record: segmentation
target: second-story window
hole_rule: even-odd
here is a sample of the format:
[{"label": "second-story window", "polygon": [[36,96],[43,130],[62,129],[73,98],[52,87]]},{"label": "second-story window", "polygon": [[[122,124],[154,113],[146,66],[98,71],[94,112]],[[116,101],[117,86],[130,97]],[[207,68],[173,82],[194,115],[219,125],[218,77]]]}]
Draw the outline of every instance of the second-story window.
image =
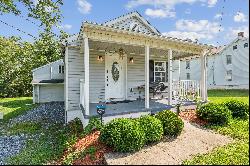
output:
[{"label": "second-story window", "polygon": [[233,45],[233,50],[237,49],[237,45],[235,45],[234,47]]},{"label": "second-story window", "polygon": [[244,43],[244,48],[248,47],[248,43]]},{"label": "second-story window", "polygon": [[190,69],[190,61],[186,61],[186,69]]},{"label": "second-story window", "polygon": [[60,75],[62,73],[64,73],[64,66],[63,65],[59,65],[59,71]]},{"label": "second-story window", "polygon": [[227,65],[232,64],[232,56],[230,55],[226,55],[226,61]]}]

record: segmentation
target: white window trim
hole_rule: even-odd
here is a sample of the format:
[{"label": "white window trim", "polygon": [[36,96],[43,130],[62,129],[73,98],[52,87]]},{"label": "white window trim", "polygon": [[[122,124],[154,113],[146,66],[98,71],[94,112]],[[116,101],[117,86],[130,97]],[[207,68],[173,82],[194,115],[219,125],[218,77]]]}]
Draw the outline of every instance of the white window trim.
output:
[{"label": "white window trim", "polygon": [[[157,72],[160,73],[158,72],[162,73],[165,73],[165,81],[166,83],[166,78],[167,66],[166,65],[167,61],[154,61],[154,82],[156,81],[155,77],[155,73]],[[156,67],[155,63],[158,63],[156,62],[160,62],[165,64],[165,71],[155,71],[155,65]]]},{"label": "white window trim", "polygon": [[[232,55],[227,54],[226,57],[226,63],[227,65],[231,65],[232,64]],[[231,63],[228,63],[228,57],[230,57],[231,59]]]}]

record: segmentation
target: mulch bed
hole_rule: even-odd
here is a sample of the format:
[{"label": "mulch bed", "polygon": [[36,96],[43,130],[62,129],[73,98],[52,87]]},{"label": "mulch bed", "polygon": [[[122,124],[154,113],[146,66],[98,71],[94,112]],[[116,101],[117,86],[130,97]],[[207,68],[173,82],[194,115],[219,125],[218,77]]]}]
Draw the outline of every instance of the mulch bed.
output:
[{"label": "mulch bed", "polygon": [[89,148],[90,147],[94,147],[97,149],[92,157],[90,154],[85,154],[87,155],[83,158],[80,158],[72,162],[74,163],[71,164],[76,165],[105,165],[106,163],[104,157],[104,153],[110,152],[113,150],[102,143],[99,141],[100,131],[93,131],[92,133],[84,137],[79,139],[70,149],[65,150],[65,151],[61,159],[60,160],[49,163],[47,164],[59,165],[63,165],[62,163],[64,158],[71,152],[80,151],[78,152],[83,151]]},{"label": "mulch bed", "polygon": [[192,123],[195,123],[201,126],[203,126],[207,124],[208,122],[199,118],[196,113],[195,109],[185,109],[185,110],[180,112],[179,115],[182,119],[186,120]]}]

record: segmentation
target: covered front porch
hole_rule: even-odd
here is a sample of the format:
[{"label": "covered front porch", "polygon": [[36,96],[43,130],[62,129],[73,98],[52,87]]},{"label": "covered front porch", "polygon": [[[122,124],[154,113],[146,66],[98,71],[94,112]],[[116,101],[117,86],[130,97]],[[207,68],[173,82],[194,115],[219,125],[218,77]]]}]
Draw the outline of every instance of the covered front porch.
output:
[{"label": "covered front porch", "polygon": [[[205,56],[207,52],[207,46],[197,44],[166,39],[160,36],[152,38],[151,36],[143,36],[140,34],[127,34],[112,30],[112,31],[105,27],[100,27],[85,22],[85,28],[80,40],[82,40],[81,51],[84,55],[84,79],[80,79],[80,103],[85,117],[97,115],[95,107],[102,104],[106,106],[106,116],[120,115],[138,112],[155,112],[170,108],[181,99],[185,99],[189,95],[194,95],[199,99],[203,101],[207,101],[206,84],[206,75]],[[186,57],[199,57],[201,60],[201,82],[189,81],[173,80],[173,60],[177,60]],[[156,91],[156,93],[149,90],[152,89],[151,83],[160,82],[163,84],[163,91],[160,93]],[[154,64],[153,69],[149,61],[153,61]]]}]

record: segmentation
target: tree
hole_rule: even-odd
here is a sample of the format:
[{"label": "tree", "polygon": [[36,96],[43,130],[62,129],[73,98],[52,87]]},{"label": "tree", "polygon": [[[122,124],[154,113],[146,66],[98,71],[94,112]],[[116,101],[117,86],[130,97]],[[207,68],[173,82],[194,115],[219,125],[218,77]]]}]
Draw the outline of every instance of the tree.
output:
[{"label": "tree", "polygon": [[39,37],[32,43],[26,42],[22,42],[19,37],[12,37],[8,38],[0,36],[0,97],[30,96],[32,93],[32,88],[31,84],[32,78],[32,74],[31,70],[38,67],[53,61],[60,59],[62,55],[61,44],[61,40],[68,36],[65,32],[61,31],[59,38],[52,30],[53,26],[55,26],[61,22],[62,15],[60,9],[61,5],[63,5],[62,0],[52,1],[54,0],[2,0],[0,3],[0,14],[8,13],[12,13],[18,16],[24,13],[18,6],[20,3],[25,6],[28,12],[27,17],[33,18],[37,20],[41,23],[40,25],[43,29],[43,31],[39,33]]}]

